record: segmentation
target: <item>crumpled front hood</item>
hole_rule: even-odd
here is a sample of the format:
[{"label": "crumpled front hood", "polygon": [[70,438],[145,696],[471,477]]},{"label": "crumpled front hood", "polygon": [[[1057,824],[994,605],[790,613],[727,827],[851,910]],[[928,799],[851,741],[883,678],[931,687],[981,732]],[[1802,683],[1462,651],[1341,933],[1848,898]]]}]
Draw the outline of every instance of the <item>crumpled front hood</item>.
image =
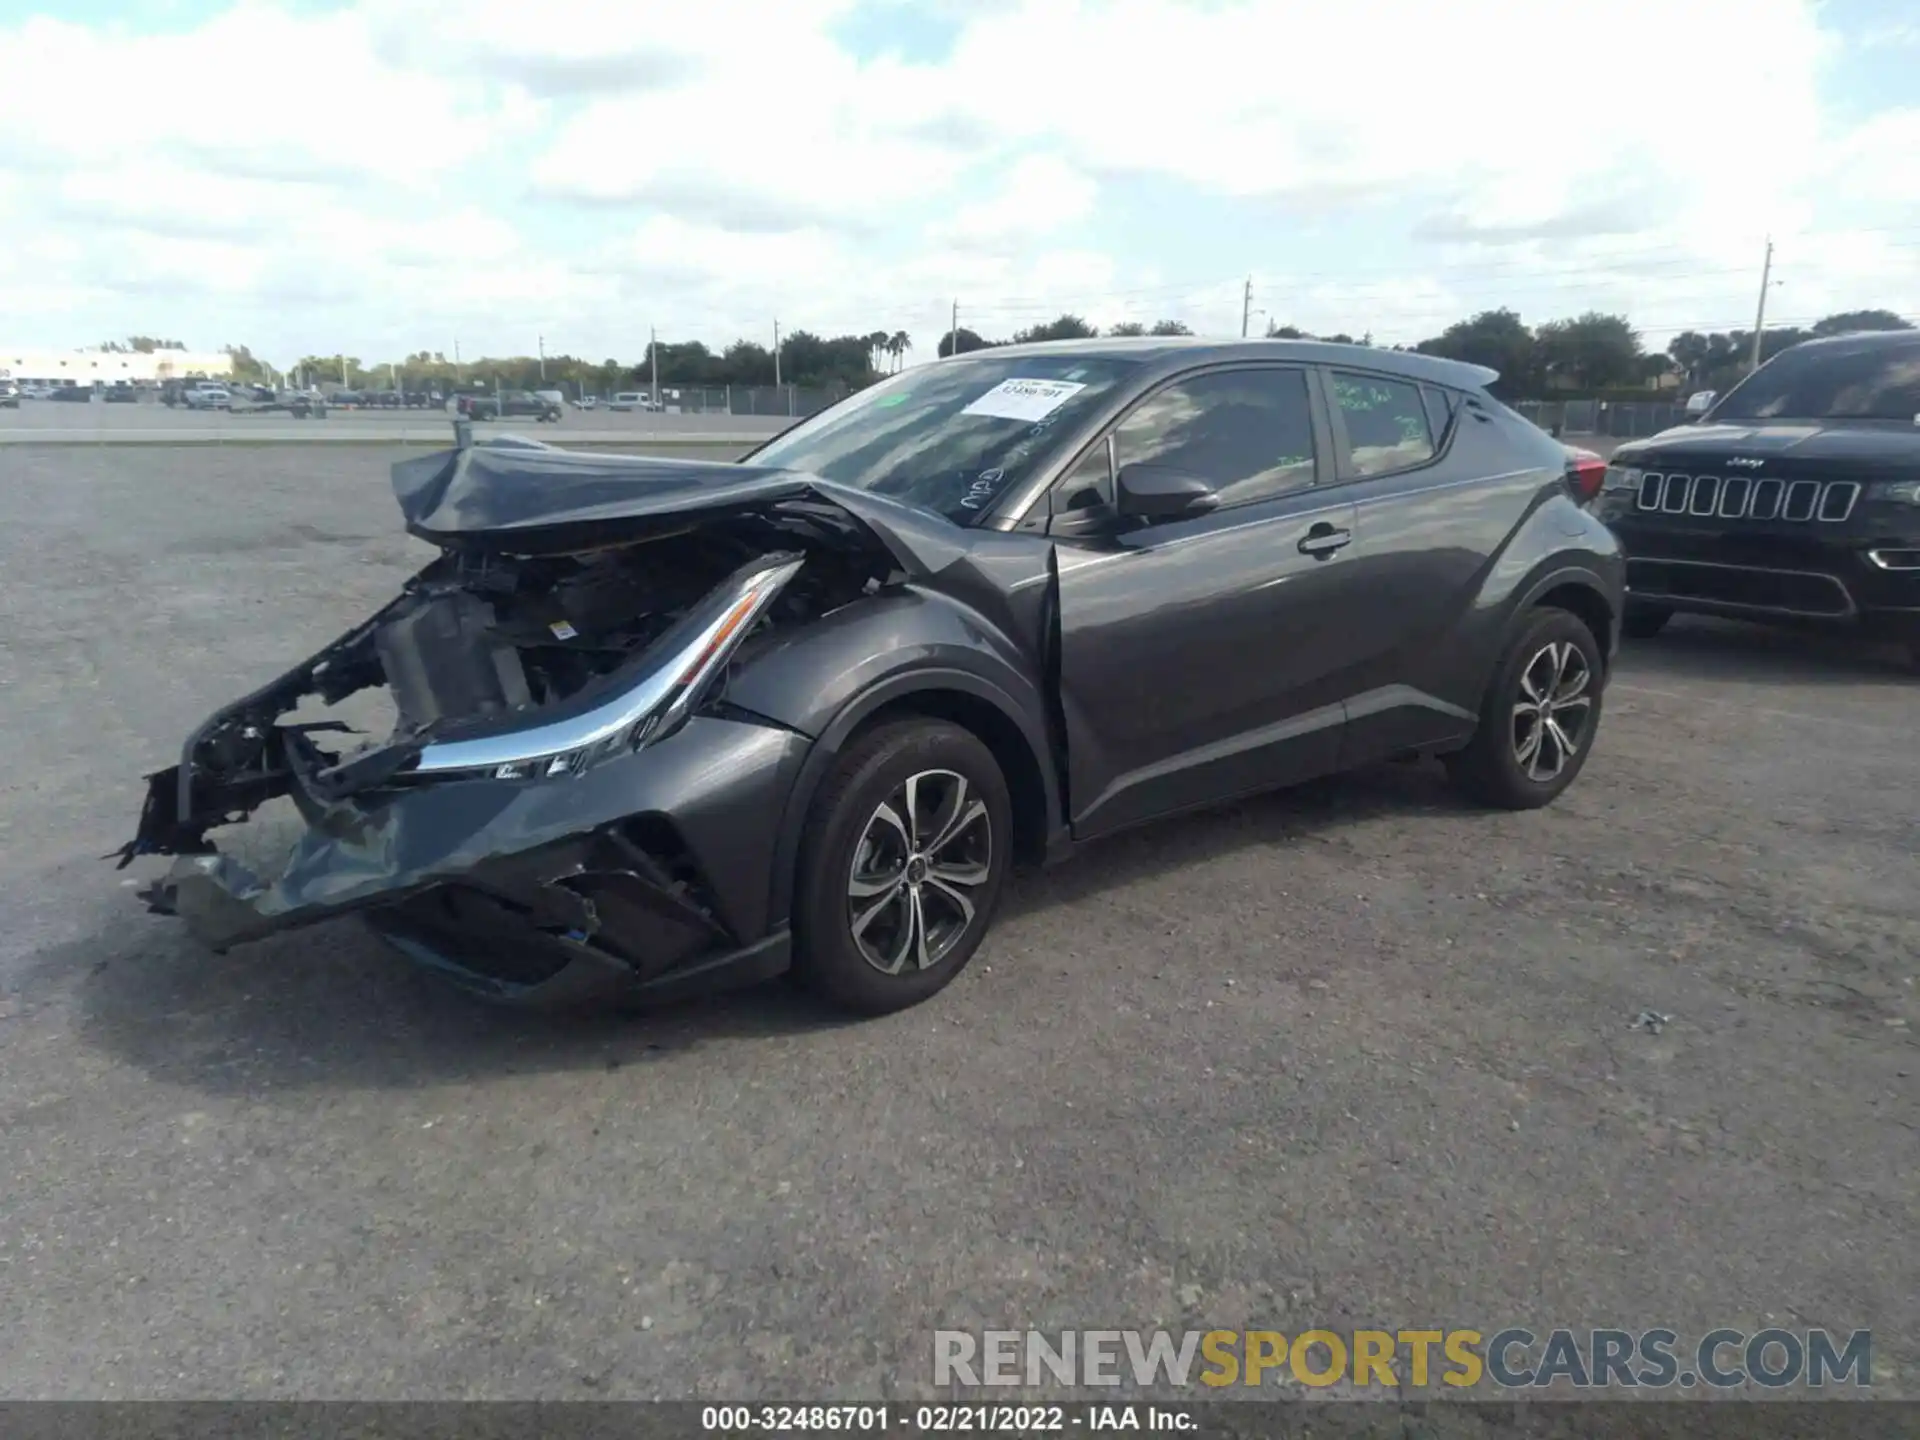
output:
[{"label": "crumpled front hood", "polygon": [[575,452],[526,441],[468,446],[397,462],[392,468],[392,486],[410,534],[447,548],[527,554],[560,553],[666,534],[709,520],[756,512],[819,536],[837,528],[848,538],[879,542],[906,573],[921,577],[941,571],[967,552],[967,532],[936,515],[866,492],[847,489],[805,473],[744,463]]}]

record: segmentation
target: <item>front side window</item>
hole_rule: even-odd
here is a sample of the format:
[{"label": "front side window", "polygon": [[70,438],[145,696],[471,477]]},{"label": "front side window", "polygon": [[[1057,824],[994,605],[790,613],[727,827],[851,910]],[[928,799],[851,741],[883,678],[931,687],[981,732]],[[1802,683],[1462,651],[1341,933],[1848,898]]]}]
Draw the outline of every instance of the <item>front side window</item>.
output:
[{"label": "front side window", "polygon": [[1419,387],[1411,383],[1337,371],[1330,376],[1332,398],[1345,423],[1352,471],[1359,476],[1383,475],[1421,465],[1432,459],[1435,452],[1428,412]]},{"label": "front side window", "polygon": [[979,522],[1004,495],[1045,467],[1081,426],[1138,367],[1138,361],[1067,353],[994,356],[990,351],[904,371],[869,388],[793,428],[746,458],[748,463],[809,473],[835,483],[892,497],[968,526]]},{"label": "front side window", "polygon": [[1114,433],[1115,463],[1120,470],[1135,464],[1154,465],[1195,475],[1213,484],[1223,506],[1243,504],[1311,486],[1315,480],[1315,454],[1309,394],[1304,371],[1278,367],[1213,372],[1175,382],[1147,397],[1119,423]]},{"label": "front side window", "polygon": [[1708,418],[1715,421],[1810,420],[1875,420],[1914,423],[1920,416],[1920,336],[1905,344],[1880,341],[1808,344],[1787,349],[1752,373],[1713,407]]}]

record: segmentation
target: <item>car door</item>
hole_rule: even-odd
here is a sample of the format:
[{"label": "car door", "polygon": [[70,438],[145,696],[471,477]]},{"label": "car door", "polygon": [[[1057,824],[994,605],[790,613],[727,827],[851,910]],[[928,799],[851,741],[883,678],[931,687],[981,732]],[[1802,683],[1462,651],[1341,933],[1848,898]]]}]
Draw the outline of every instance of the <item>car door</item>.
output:
[{"label": "car door", "polygon": [[[1307,778],[1337,764],[1344,713],[1337,679],[1344,654],[1341,613],[1355,506],[1318,483],[1331,477],[1328,432],[1311,371],[1298,365],[1218,367],[1175,378],[1143,397],[1081,457],[1048,497],[1059,574],[1059,697],[1068,741],[1069,797],[1075,835],[1086,838],[1169,812]],[[1202,476],[1217,488],[1220,508],[1195,518],[1137,527],[1120,519],[1113,504],[1119,467],[1150,463]]]},{"label": "car door", "polygon": [[1472,733],[1483,677],[1462,659],[1457,637],[1473,628],[1469,612],[1478,602],[1490,563],[1539,492],[1544,477],[1504,441],[1501,418],[1483,401],[1409,378],[1357,369],[1328,369],[1324,377],[1339,488],[1357,507],[1346,571],[1352,583],[1345,619],[1347,723],[1340,768],[1463,740]]}]

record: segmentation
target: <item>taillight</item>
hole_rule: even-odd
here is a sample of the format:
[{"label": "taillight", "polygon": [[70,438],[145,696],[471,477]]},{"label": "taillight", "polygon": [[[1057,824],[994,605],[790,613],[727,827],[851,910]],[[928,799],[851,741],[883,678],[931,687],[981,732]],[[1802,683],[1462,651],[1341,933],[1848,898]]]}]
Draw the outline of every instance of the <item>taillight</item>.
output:
[{"label": "taillight", "polygon": [[1589,503],[1599,494],[1606,474],[1607,466],[1605,460],[1596,455],[1569,456],[1567,471],[1568,479],[1575,498],[1582,505]]}]

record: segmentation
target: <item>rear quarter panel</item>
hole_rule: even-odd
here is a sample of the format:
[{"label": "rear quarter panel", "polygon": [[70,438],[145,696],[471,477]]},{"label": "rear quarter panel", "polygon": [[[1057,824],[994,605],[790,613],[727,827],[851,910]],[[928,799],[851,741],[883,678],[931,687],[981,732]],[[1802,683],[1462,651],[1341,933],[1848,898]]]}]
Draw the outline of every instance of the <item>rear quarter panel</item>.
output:
[{"label": "rear quarter panel", "polygon": [[1472,723],[1454,719],[1398,689],[1403,686],[1458,713],[1477,715],[1489,678],[1520,612],[1558,584],[1586,585],[1617,618],[1624,572],[1615,538],[1573,499],[1565,482],[1566,456],[1561,444],[1502,406],[1463,411],[1440,461],[1421,472],[1347,482],[1359,506],[1355,565],[1368,575],[1367,606],[1404,617],[1396,624],[1380,623],[1371,632],[1397,637],[1397,653],[1370,667],[1371,679],[1391,678],[1396,689],[1375,699],[1384,706],[1397,694],[1422,715],[1375,715],[1367,721],[1382,746],[1395,736],[1412,740]]}]

